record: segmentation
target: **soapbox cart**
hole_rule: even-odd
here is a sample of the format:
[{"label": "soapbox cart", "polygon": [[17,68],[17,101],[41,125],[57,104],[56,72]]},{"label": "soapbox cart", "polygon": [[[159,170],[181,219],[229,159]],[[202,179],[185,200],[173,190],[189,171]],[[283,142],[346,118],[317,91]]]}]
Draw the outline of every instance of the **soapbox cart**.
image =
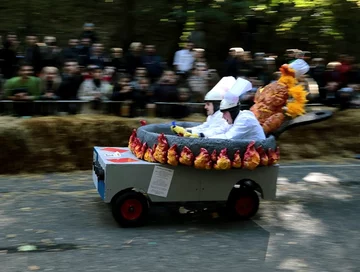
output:
[{"label": "soapbox cart", "polygon": [[[202,170],[183,165],[173,166],[167,164],[153,163],[138,159],[127,147],[94,147],[93,154],[93,182],[100,196],[105,203],[111,203],[114,219],[123,227],[133,227],[143,225],[146,221],[150,206],[156,204],[171,204],[178,207],[183,206],[187,208],[200,205],[206,207],[214,204],[223,206],[230,217],[236,219],[249,219],[257,213],[259,206],[259,195],[266,200],[273,200],[276,196],[276,190],[279,168],[279,164],[258,167],[253,170],[239,169],[232,169],[223,171],[217,170]],[[332,113],[327,111],[318,111],[309,113],[290,121],[282,126],[277,132],[267,138],[274,143],[281,133],[292,127],[317,122],[331,117]],[[162,126],[170,127],[170,124],[161,124]],[[157,134],[152,133],[154,140]],[[147,127],[152,125],[146,125],[138,129]],[[172,135],[168,138],[179,137]]]}]

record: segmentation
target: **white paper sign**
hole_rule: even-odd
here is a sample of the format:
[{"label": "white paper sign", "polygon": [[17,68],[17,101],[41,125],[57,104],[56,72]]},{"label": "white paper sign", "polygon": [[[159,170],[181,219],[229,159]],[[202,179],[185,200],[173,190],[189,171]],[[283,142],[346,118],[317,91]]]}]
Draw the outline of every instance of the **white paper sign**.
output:
[{"label": "white paper sign", "polygon": [[154,169],[149,186],[148,190],[148,194],[154,195],[162,197],[167,197],[168,192],[171,184],[174,172],[174,170],[159,166],[155,166]]},{"label": "white paper sign", "polygon": [[121,153],[119,152],[115,152],[113,153],[105,153],[105,156],[108,157],[121,157]]}]

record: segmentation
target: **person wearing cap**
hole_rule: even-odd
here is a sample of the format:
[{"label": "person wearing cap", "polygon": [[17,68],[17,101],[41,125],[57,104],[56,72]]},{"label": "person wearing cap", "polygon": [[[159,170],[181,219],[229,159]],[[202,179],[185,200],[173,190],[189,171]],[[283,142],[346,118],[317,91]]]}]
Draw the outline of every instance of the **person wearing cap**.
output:
[{"label": "person wearing cap", "polygon": [[83,31],[80,37],[80,39],[86,38],[90,39],[91,43],[92,44],[93,44],[99,41],[99,40],[96,33],[94,29],[95,25],[92,23],[85,23],[83,26]]},{"label": "person wearing cap", "polygon": [[208,138],[227,139],[238,139],[260,141],[266,139],[264,131],[259,122],[255,116],[251,111],[247,110],[240,111],[239,97],[243,94],[252,89],[252,83],[242,78],[238,78],[236,82],[232,88],[226,93],[223,99],[220,104],[220,110],[223,115],[223,117],[230,126],[226,132],[212,135]]},{"label": "person wearing cap", "polygon": [[226,122],[222,117],[222,114],[219,109],[220,107],[220,103],[223,98],[225,93],[235,84],[236,80],[232,76],[228,77],[223,77],[214,88],[209,91],[204,98],[205,102],[205,106],[204,107],[208,116],[206,122],[200,125],[194,127],[186,128],[187,129],[177,126],[173,126],[172,129],[175,133],[180,134],[186,137],[193,137],[191,138],[200,137],[209,137],[213,135],[224,133],[228,130],[230,126]]}]

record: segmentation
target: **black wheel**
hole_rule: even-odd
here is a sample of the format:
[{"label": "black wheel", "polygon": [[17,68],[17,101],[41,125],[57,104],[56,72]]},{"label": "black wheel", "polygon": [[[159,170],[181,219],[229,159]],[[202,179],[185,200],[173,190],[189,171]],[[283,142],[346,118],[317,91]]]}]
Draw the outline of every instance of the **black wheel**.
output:
[{"label": "black wheel", "polygon": [[141,193],[133,191],[119,195],[112,204],[112,212],[115,219],[122,227],[136,227],[144,225],[146,222],[149,209],[148,199]]},{"label": "black wheel", "polygon": [[230,195],[227,204],[227,212],[231,219],[243,219],[241,220],[249,219],[254,216],[257,212],[259,208],[259,198],[257,194],[254,190],[248,189],[235,189]]}]

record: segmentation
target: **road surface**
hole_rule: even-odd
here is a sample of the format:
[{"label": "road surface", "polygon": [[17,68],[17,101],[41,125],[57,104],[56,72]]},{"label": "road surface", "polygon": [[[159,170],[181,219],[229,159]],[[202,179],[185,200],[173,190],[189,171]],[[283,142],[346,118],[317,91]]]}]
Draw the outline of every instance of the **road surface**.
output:
[{"label": "road surface", "polygon": [[303,165],[285,165],[281,168],[278,183],[277,200],[270,202],[262,201],[259,212],[252,221],[230,222],[206,213],[182,216],[176,216],[158,208],[152,212],[149,224],[143,228],[129,229],[119,228],[113,219],[108,206],[103,203],[93,187],[90,171],[60,174],[0,176],[0,272],[43,271],[70,272],[91,271],[97,272],[118,271],[251,271],[359,271],[360,267],[359,251],[360,247],[360,165],[356,161],[339,165],[319,165],[315,164]]}]

